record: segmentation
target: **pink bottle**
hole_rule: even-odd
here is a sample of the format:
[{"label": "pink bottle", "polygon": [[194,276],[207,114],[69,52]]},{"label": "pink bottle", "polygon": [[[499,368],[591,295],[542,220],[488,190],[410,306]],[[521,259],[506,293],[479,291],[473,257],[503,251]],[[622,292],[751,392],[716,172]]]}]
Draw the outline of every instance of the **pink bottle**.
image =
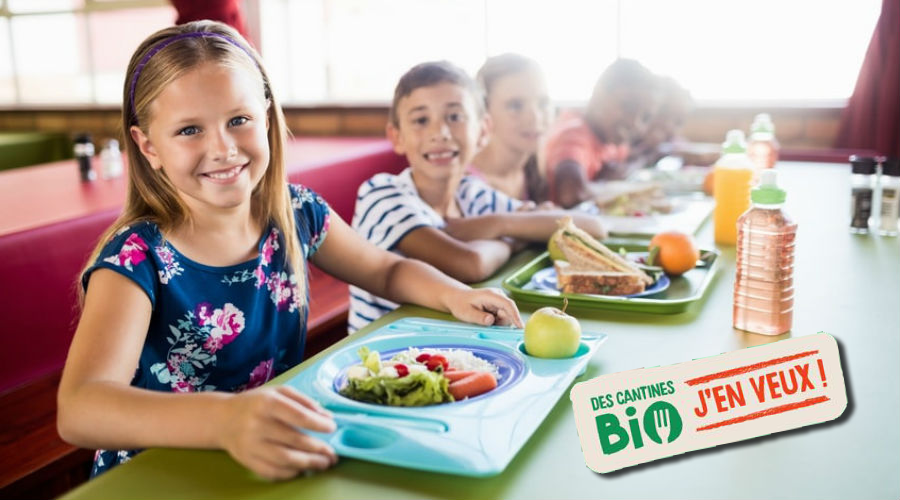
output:
[{"label": "pink bottle", "polygon": [[733,326],[738,329],[761,334],[778,335],[791,330],[794,301],[793,272],[795,238],[797,226],[781,209],[787,194],[776,185],[776,170],[770,169],[762,171],[760,185],[751,192],[752,207],[737,220],[736,275],[734,289]]}]

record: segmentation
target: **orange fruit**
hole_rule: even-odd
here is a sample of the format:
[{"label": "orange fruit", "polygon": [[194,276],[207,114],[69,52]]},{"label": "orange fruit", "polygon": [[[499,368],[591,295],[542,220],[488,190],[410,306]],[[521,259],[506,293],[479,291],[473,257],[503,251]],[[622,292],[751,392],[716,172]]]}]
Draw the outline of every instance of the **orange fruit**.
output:
[{"label": "orange fruit", "polygon": [[694,239],[691,235],[677,231],[667,231],[656,234],[651,240],[649,245],[651,253],[654,247],[658,247],[658,252],[654,264],[662,267],[667,275],[678,276],[694,268],[700,255],[699,250]]}]

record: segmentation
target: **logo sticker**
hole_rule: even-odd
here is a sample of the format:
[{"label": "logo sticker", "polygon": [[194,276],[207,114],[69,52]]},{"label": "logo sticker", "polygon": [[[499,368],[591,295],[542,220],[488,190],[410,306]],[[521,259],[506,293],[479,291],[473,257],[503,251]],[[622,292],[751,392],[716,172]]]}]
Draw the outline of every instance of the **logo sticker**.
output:
[{"label": "logo sticker", "polygon": [[601,376],[575,385],[570,394],[581,444],[587,466],[595,471],[603,473],[679,454],[833,420],[842,414],[848,403],[836,340],[825,332],[814,335],[790,339],[670,366],[636,370]]}]

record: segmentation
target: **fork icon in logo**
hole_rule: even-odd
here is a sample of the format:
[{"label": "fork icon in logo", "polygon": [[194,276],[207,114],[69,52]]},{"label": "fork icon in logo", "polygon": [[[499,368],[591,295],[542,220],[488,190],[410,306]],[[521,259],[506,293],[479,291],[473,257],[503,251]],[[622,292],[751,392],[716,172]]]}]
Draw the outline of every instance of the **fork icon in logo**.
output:
[{"label": "fork icon in logo", "polygon": [[648,407],[643,416],[643,424],[644,430],[650,439],[659,444],[668,443],[672,442],[680,436],[682,429],[682,420],[676,408],[668,402],[662,401],[657,401]]}]

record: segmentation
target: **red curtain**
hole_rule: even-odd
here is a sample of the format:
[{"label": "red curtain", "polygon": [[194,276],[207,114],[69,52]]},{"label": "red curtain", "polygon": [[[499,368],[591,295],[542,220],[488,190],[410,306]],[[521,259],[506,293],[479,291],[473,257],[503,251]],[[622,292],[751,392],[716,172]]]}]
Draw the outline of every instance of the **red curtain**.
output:
[{"label": "red curtain", "polygon": [[839,132],[835,146],[839,148],[873,150],[879,154],[894,157],[900,157],[900,0],[883,0],[881,13],[872,37],[852,96],[842,114]]},{"label": "red curtain", "polygon": [[170,0],[179,14],[175,24],[181,24],[192,21],[208,19],[222,22],[236,29],[249,43],[254,44],[249,38],[240,4],[243,0]]}]

